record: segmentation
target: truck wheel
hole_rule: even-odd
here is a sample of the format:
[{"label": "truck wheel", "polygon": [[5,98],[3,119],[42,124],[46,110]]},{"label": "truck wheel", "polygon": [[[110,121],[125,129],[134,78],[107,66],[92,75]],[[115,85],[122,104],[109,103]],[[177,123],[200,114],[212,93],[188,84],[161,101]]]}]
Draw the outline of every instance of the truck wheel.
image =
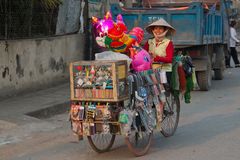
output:
[{"label": "truck wheel", "polygon": [[214,79],[217,80],[222,80],[223,78],[223,70],[221,69],[215,69],[214,72]]},{"label": "truck wheel", "polygon": [[210,90],[211,84],[211,76],[209,76],[209,72],[207,71],[201,71],[197,72],[197,79],[200,90],[205,91],[206,91]]},{"label": "truck wheel", "polygon": [[229,52],[227,50],[227,46],[223,45],[216,45],[215,47],[216,53],[216,57],[214,69],[214,79],[217,80],[222,80],[224,78],[223,73],[224,75],[225,63],[225,52]]},{"label": "truck wheel", "polygon": [[210,90],[212,78],[212,70],[210,58],[208,58],[207,69],[208,70],[202,71],[198,71],[197,74],[197,79],[199,87],[201,91],[206,91]]}]

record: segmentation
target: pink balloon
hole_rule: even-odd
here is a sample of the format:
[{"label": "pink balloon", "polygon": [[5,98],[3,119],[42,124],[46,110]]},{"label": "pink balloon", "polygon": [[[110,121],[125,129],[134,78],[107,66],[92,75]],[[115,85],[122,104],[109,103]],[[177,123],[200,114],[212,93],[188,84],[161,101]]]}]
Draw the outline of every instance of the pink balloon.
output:
[{"label": "pink balloon", "polygon": [[110,12],[107,12],[105,16],[104,15],[104,19],[100,19],[96,17],[92,17],[92,22],[94,30],[95,28],[94,32],[95,36],[99,36],[101,37],[106,36],[109,30],[113,28],[114,28],[114,23],[115,23],[112,18],[112,16]]},{"label": "pink balloon", "polygon": [[139,43],[143,40],[144,34],[144,32],[142,28],[138,27],[134,27],[129,33],[129,35],[135,36],[136,37],[136,41]]},{"label": "pink balloon", "polygon": [[101,21],[100,22],[101,29],[99,30],[105,33],[109,33],[107,32],[114,27],[114,21],[112,20],[103,20]]},{"label": "pink balloon", "polygon": [[133,54],[132,61],[132,67],[134,71],[138,72],[147,70],[151,69],[151,63],[152,65],[151,59],[149,54],[146,50],[142,49],[139,51],[134,55]]}]

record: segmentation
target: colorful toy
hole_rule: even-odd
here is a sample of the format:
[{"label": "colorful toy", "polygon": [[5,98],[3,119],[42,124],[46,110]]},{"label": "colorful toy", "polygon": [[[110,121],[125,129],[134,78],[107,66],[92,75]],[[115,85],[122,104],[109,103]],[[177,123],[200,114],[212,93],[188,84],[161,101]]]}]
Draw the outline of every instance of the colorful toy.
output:
[{"label": "colorful toy", "polygon": [[143,29],[139,27],[134,27],[128,34],[127,32],[127,28],[123,20],[123,18],[121,14],[118,15],[117,18],[116,22],[113,21],[112,16],[110,12],[107,12],[104,18],[104,19],[99,20],[98,18],[94,17],[92,17],[92,21],[94,30],[94,33],[96,37],[96,41],[99,46],[108,48],[113,51],[118,52],[125,53],[123,52],[128,52],[128,49],[136,42],[140,43],[142,41],[144,33]]},{"label": "colorful toy", "polygon": [[132,61],[132,69],[137,72],[143,71],[151,69],[152,63],[149,53],[145,50],[139,47],[133,47],[135,48],[130,48],[131,55]]}]

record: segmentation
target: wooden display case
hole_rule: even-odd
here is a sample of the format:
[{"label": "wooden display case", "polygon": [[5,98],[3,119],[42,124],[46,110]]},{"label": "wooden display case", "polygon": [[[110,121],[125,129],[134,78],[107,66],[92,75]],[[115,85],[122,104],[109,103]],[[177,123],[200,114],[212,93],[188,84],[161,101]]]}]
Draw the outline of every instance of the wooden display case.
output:
[{"label": "wooden display case", "polygon": [[114,61],[104,60],[97,61],[81,61],[70,63],[70,80],[71,100],[82,101],[108,102],[115,102],[122,101],[128,98],[127,73],[128,75],[127,61],[123,60]]}]

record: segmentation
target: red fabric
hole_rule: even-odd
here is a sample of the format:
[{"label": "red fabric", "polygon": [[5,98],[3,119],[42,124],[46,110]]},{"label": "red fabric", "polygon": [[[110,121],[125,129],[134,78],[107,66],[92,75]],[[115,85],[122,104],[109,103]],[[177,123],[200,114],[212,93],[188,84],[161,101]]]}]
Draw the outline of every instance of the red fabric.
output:
[{"label": "red fabric", "polygon": [[185,91],[186,89],[186,78],[184,70],[181,64],[179,67],[178,65],[178,71],[179,79],[180,87],[180,91]]},{"label": "red fabric", "polygon": [[[174,47],[172,41],[170,41],[166,49],[166,56],[164,57],[156,56],[153,60],[153,62],[161,62],[168,63],[172,63],[172,61],[174,53]],[[143,47],[145,50],[149,51],[149,45],[147,41]]]},{"label": "red fabric", "polygon": [[149,46],[148,41],[144,44],[143,49],[144,49],[149,52]]}]

